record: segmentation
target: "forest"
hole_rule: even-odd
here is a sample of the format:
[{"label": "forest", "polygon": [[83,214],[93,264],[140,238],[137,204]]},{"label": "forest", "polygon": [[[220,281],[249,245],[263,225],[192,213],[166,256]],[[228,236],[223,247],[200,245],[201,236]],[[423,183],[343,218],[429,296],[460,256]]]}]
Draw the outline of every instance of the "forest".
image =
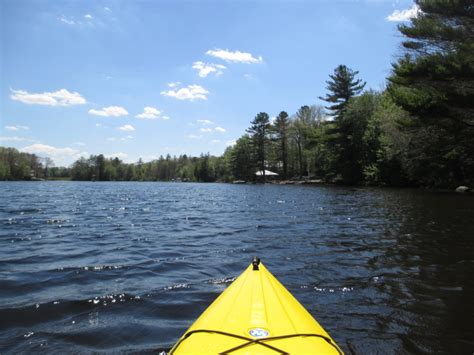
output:
[{"label": "forest", "polygon": [[33,154],[23,153],[13,148],[0,148],[0,180],[12,180],[36,178],[60,178],[76,180],[121,181],[164,181],[175,180],[208,182],[255,181],[255,171],[269,170],[278,173],[281,179],[319,179],[325,182],[349,185],[414,186],[449,188],[461,185],[474,186],[474,8],[471,1],[418,0],[421,13],[408,24],[398,26],[403,37],[401,57],[394,63],[384,91],[369,90],[357,71],[341,64],[328,77],[325,96],[320,98],[326,105],[303,105],[293,114],[282,110],[272,121],[266,112],[257,113],[244,134],[219,157],[203,154],[198,157],[168,155],[150,162],[125,163],[117,158],[107,158],[101,154],[79,159],[68,168],[54,167],[51,160],[38,158]]}]

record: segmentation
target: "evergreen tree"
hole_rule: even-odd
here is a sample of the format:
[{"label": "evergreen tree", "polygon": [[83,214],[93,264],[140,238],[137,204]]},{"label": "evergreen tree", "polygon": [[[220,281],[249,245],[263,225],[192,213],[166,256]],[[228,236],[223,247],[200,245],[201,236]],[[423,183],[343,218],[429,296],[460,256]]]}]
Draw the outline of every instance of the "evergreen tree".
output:
[{"label": "evergreen tree", "polygon": [[340,117],[344,111],[350,99],[360,93],[363,89],[366,83],[361,80],[355,78],[359,71],[354,71],[344,65],[339,65],[330,76],[330,80],[326,81],[328,93],[327,92],[326,97],[320,97],[320,99],[332,104],[325,108],[329,109],[336,118]]},{"label": "evergreen tree", "polygon": [[247,181],[253,179],[255,166],[256,165],[254,157],[254,153],[251,138],[246,134],[237,140],[236,144],[232,147],[231,154],[230,162],[232,174],[236,179],[243,180]]},{"label": "evergreen tree", "polygon": [[276,134],[275,138],[279,144],[279,157],[281,160],[283,167],[283,178],[286,179],[288,175],[288,152],[287,145],[288,131],[289,121],[287,112],[281,111],[276,118],[274,125],[274,129]]},{"label": "evergreen tree", "polygon": [[412,135],[410,151],[416,154],[409,156],[413,180],[421,179],[431,185],[453,186],[457,184],[468,184],[474,182],[474,99],[474,8],[472,0],[418,0],[420,11],[417,17],[411,20],[411,24],[399,26],[399,30],[406,38],[403,44],[406,54],[394,66],[388,89],[395,103],[399,105],[411,114],[411,118],[401,122]]},{"label": "evergreen tree", "polygon": [[360,79],[355,79],[359,71],[354,71],[344,65],[340,65],[335,69],[334,74],[330,75],[331,80],[327,81],[329,93],[323,98],[319,98],[333,104],[325,108],[332,111],[334,118],[334,124],[331,130],[326,131],[328,132],[327,142],[334,158],[332,170],[337,174],[340,174],[345,184],[354,184],[359,182],[360,178],[359,168],[354,172],[350,169],[355,168],[353,159],[354,153],[354,137],[359,135],[359,129],[362,123],[354,121],[361,118],[357,115],[353,115],[348,119],[344,119],[344,115],[351,99],[357,95],[363,90],[365,83]]},{"label": "evergreen tree", "polygon": [[265,182],[265,146],[267,141],[267,137],[268,131],[270,127],[269,115],[264,112],[260,112],[251,122],[251,126],[246,130],[250,134],[255,148],[257,165],[262,172],[263,182]]}]

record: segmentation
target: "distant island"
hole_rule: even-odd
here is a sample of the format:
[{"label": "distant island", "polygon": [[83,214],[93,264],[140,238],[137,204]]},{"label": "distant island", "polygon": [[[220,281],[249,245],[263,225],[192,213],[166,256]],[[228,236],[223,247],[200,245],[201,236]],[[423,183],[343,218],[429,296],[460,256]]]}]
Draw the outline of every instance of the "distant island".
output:
[{"label": "distant island", "polygon": [[264,111],[257,114],[244,134],[219,157],[203,154],[199,157],[166,155],[150,162],[125,163],[117,158],[107,158],[101,154],[81,158],[68,167],[55,167],[49,158],[42,158],[10,148],[0,148],[0,180],[57,179],[110,181],[166,181],[227,182],[266,181],[266,176],[255,175],[257,171],[273,171],[283,180],[314,180],[349,185],[424,186],[440,188],[453,188],[460,185],[474,186],[474,51],[472,31],[472,9],[461,6],[455,12],[450,2],[435,2],[425,7],[422,14],[408,25],[400,25],[399,30],[405,38],[403,42],[404,55],[395,63],[384,91],[364,90],[365,82],[357,77],[358,72],[343,65],[338,65],[327,81],[327,95],[319,98],[327,102],[327,106],[303,105],[293,116],[282,110],[272,121]]}]

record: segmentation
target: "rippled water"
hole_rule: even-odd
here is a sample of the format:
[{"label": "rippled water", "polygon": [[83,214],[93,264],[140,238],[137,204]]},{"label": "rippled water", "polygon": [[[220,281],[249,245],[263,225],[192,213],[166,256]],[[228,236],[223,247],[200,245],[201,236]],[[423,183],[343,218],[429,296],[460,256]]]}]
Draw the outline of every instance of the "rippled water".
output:
[{"label": "rippled water", "polygon": [[2,182],[0,189],[0,352],[123,351],[150,351],[169,348],[193,321],[249,263],[253,255],[259,255],[267,266],[311,312],[347,353],[473,353],[474,346],[474,196],[451,193],[390,189],[358,189],[304,186],[144,183],[34,182]]}]

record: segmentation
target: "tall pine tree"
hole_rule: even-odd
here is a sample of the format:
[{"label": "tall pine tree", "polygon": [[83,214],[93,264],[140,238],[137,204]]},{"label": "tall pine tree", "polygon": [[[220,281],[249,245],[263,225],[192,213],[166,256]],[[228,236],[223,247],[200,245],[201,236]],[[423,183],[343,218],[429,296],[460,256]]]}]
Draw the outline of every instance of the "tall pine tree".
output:
[{"label": "tall pine tree", "polygon": [[269,115],[264,112],[259,112],[251,123],[251,125],[247,130],[251,137],[255,148],[257,164],[259,169],[262,171],[263,182],[265,182],[266,177],[265,174],[265,146],[267,141],[267,137],[268,131],[270,127]]},{"label": "tall pine tree", "polygon": [[355,169],[353,161],[355,153],[355,149],[354,138],[356,134],[356,127],[359,127],[359,123],[353,121],[359,118],[351,114],[346,120],[345,113],[351,99],[359,94],[364,88],[366,83],[361,80],[356,78],[358,71],[354,71],[344,65],[339,65],[326,83],[327,83],[328,95],[319,98],[332,104],[326,108],[332,111],[334,118],[333,128],[328,131],[328,143],[335,158],[333,162],[333,170],[336,174],[340,174],[345,184],[355,184],[359,182],[361,175],[359,169]]},{"label": "tall pine tree", "polygon": [[283,167],[283,178],[286,179],[288,174],[288,149],[287,145],[288,131],[289,121],[288,117],[288,113],[284,111],[281,111],[276,118],[274,123],[274,127],[276,134],[276,139],[279,143],[279,158],[281,159]]},{"label": "tall pine tree", "polygon": [[330,80],[326,81],[328,92],[325,97],[320,97],[320,99],[332,104],[326,107],[337,118],[341,116],[345,109],[350,99],[354,96],[358,95],[363,89],[366,83],[359,79],[355,79],[359,71],[354,71],[344,65],[339,65],[330,76]]}]

